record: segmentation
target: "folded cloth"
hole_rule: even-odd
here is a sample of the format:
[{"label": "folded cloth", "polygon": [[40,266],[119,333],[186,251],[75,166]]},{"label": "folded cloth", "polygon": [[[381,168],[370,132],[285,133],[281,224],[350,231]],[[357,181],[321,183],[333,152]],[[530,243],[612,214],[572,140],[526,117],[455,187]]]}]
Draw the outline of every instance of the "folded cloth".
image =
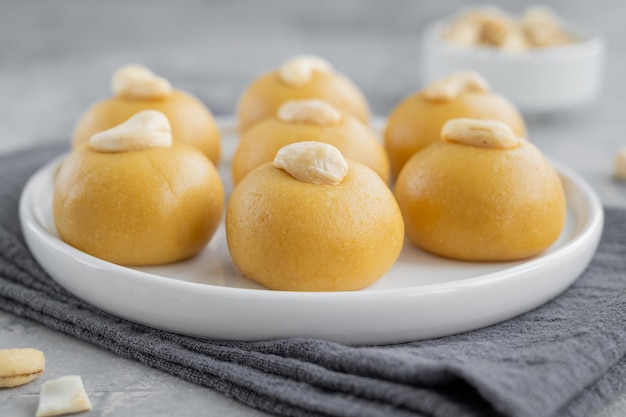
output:
[{"label": "folded cloth", "polygon": [[392,345],[355,347],[314,339],[290,339],[256,342],[244,342],[201,339],[161,331],[127,321],[101,311],[65,291],[38,266],[25,245],[18,223],[18,200],[23,185],[38,166],[64,150],[58,146],[39,148],[0,158],[0,309],[27,317],[127,357],[219,391],[253,407],[283,416],[533,416],[589,416],[626,389],[626,211],[606,208],[605,229],[598,251],[587,270],[565,293],[539,308],[511,320],[482,329],[439,339]]}]

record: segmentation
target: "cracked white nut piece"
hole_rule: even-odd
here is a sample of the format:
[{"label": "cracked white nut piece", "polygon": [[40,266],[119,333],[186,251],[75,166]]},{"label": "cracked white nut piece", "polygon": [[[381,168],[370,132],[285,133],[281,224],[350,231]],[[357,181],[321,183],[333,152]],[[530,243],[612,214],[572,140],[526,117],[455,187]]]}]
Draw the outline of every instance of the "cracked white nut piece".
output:
[{"label": "cracked white nut piece", "polygon": [[617,152],[614,163],[614,177],[619,180],[626,181],[626,147],[623,147]]},{"label": "cracked white nut piece", "polygon": [[173,141],[171,126],[167,117],[162,112],[154,110],[145,110],[136,114],[123,123],[112,128],[98,133],[92,136],[89,142],[92,149],[99,152],[121,152],[139,150],[160,147],[170,147]]},{"label": "cracked white nut piece", "polygon": [[18,348],[14,349],[0,349],[0,388],[6,388],[19,386],[33,381],[43,374],[45,366],[45,359],[44,354],[40,350],[29,348]]},{"label": "cracked white nut piece", "polygon": [[168,80],[156,75],[149,69],[140,65],[128,65],[117,70],[112,79],[111,86],[114,96],[132,99],[156,99],[168,97],[172,92],[172,87]]},{"label": "cracked white nut piece", "polygon": [[349,168],[348,164],[339,150],[332,145],[320,142],[310,141],[292,143],[284,147],[278,151],[274,160],[274,166],[285,171],[298,181],[316,184],[321,184],[336,185],[342,182],[348,172]]},{"label": "cracked white nut piece", "polygon": [[489,91],[489,83],[479,74],[472,71],[463,71],[454,73],[430,84],[423,89],[421,93],[423,97],[429,101],[436,102],[445,102],[452,101],[461,94],[469,91],[480,92],[484,92]]},{"label": "cracked white nut piece", "polygon": [[278,73],[281,80],[287,84],[296,87],[306,85],[310,80],[314,71],[325,73],[329,73],[333,71],[332,65],[327,61],[320,57],[312,55],[298,55],[288,60],[279,68]]},{"label": "cracked white nut piece", "polygon": [[520,146],[520,140],[508,125],[498,121],[460,118],[448,121],[443,127],[441,132],[441,136],[445,141],[456,143],[478,147],[497,149],[511,149]]},{"label": "cracked white nut piece", "polygon": [[50,417],[92,410],[92,407],[85,391],[81,377],[77,375],[70,375],[53,380],[47,381],[41,385],[41,389],[38,407],[36,413],[36,417]]},{"label": "cracked white nut piece", "polygon": [[337,124],[341,119],[341,113],[329,103],[325,101],[317,99],[306,99],[304,100],[288,100],[281,105],[278,110],[277,115],[280,120],[287,122],[295,123],[299,122],[315,124],[321,126]]}]

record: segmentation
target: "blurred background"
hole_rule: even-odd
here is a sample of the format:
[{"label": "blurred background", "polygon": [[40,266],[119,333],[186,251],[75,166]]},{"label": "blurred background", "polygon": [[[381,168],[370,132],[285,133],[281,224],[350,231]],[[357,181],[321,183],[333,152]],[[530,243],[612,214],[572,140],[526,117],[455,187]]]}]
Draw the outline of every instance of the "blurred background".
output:
[{"label": "blurred background", "polygon": [[[423,31],[430,22],[454,14],[460,9],[485,3],[456,0],[325,0],[303,1],[288,0],[172,1],[124,0],[91,1],[85,0],[0,0],[0,155],[45,143],[69,143],[74,124],[89,105],[110,95],[110,77],[117,68],[130,62],[146,65],[178,87],[196,95],[218,116],[232,115],[242,90],[258,75],[274,68],[294,54],[311,53],[323,56],[358,85],[368,98],[373,114],[384,117],[406,96],[422,87],[421,44]],[[615,0],[558,0],[545,2],[567,21],[579,22],[601,34],[608,45],[602,93],[594,102],[581,108],[560,112],[526,114],[530,139],[550,157],[568,165],[588,180],[606,205],[626,205],[626,184],[612,180],[612,166],[617,148],[626,145],[626,2]],[[142,385],[184,383],[174,378],[156,376],[146,368],[112,360],[98,349],[80,350],[74,340],[56,333],[43,333],[49,342],[67,349],[66,361],[73,360],[77,352],[84,352],[85,360],[108,364],[114,372],[123,367],[123,376]],[[174,396],[184,398],[203,398],[217,410],[233,410],[235,405],[204,390],[195,396],[188,385],[185,391],[172,391]],[[507,0],[492,3],[512,13],[519,13],[532,3]],[[158,389],[144,398],[154,399],[158,407],[173,396]],[[127,406],[126,399],[140,397],[120,395],[117,408],[109,404],[114,413]],[[23,327],[34,335],[42,334],[29,323]],[[626,405],[626,393],[617,402]]]},{"label": "blurred background", "polygon": [[[81,113],[94,102],[110,95],[109,82],[111,74],[120,66],[129,63],[141,63],[170,80],[174,86],[190,91],[204,101],[216,115],[231,115],[242,91],[254,77],[275,67],[294,54],[311,53],[322,55],[360,86],[368,98],[374,115],[386,116],[399,101],[422,86],[420,59],[422,33],[428,23],[479,3],[456,0],[431,2],[411,0],[375,0],[257,1],[251,0],[211,1],[192,0],[170,1],[34,1],[0,0],[0,153],[44,142],[68,141],[75,123]],[[579,156],[593,151],[609,167],[619,144],[626,143],[625,93],[626,56],[625,3],[617,1],[558,0],[545,2],[566,20],[579,22],[601,33],[607,39],[608,51],[603,93],[592,105],[559,113],[528,115],[531,139],[540,144],[545,143],[544,152],[569,163],[588,177],[593,177],[593,162]],[[491,3],[518,14],[532,3],[509,0]]]}]

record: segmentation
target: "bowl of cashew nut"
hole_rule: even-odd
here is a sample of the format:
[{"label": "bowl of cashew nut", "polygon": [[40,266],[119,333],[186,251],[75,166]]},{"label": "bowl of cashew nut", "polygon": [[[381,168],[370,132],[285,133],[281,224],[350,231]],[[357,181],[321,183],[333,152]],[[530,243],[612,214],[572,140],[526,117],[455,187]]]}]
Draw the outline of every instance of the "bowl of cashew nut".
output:
[{"label": "bowl of cashew nut", "polygon": [[483,7],[464,10],[455,16],[435,22],[426,29],[423,40],[422,74],[424,83],[428,83],[454,71],[463,70],[474,70],[482,74],[491,84],[494,89],[510,99],[524,111],[529,113],[560,111],[583,106],[592,102],[601,92],[606,45],[603,38],[576,24],[564,21],[552,10],[543,6],[533,6],[518,17],[506,13],[494,7]]}]

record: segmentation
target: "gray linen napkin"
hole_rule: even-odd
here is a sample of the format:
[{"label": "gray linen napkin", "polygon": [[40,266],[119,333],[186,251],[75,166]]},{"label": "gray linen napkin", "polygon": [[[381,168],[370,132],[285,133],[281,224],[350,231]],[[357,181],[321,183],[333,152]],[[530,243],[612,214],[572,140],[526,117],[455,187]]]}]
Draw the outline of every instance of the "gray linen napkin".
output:
[{"label": "gray linen napkin", "polygon": [[354,347],[312,339],[290,339],[252,343],[192,338],[148,328],[107,314],[71,295],[53,281],[36,263],[25,246],[19,227],[17,210],[19,195],[24,184],[37,167],[66,148],[56,146],[39,148],[0,158],[0,308],[17,315],[24,316],[97,345],[199,384],[213,388],[249,405],[275,414],[289,416],[521,416],[588,416],[626,389],[626,211],[607,209],[604,235],[598,251],[587,271],[562,295],[543,306],[512,320],[483,329],[440,339],[394,345]]}]

